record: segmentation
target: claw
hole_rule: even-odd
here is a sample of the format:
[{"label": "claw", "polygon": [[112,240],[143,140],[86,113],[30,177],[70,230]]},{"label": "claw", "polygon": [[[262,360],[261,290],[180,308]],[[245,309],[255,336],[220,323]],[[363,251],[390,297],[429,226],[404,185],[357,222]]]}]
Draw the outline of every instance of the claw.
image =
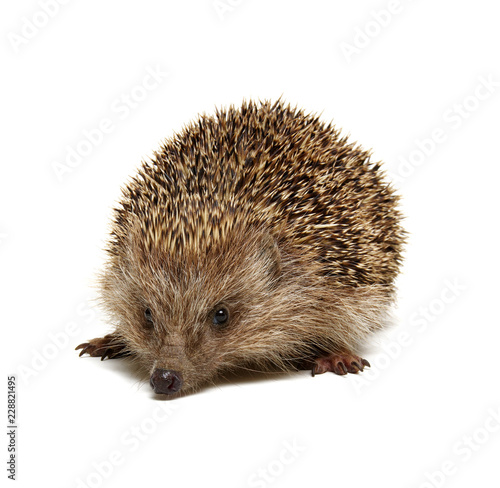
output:
[{"label": "claw", "polygon": [[340,371],[338,372],[337,373],[337,374],[342,375],[346,375],[348,372],[343,362],[338,362],[336,365],[336,369]]},{"label": "claw", "polygon": [[362,363],[364,366],[371,367],[371,366],[368,360],[364,359],[362,359]]},{"label": "claw", "polygon": [[101,361],[103,361],[106,357],[107,356],[108,356],[110,360],[111,359],[111,355],[112,349],[110,348],[108,348],[101,357]]},{"label": "claw", "polygon": [[[350,372],[357,373],[359,371],[363,371],[363,366],[361,365],[356,361],[352,361],[351,364],[353,371]],[[356,369],[357,367],[357,371]]]}]

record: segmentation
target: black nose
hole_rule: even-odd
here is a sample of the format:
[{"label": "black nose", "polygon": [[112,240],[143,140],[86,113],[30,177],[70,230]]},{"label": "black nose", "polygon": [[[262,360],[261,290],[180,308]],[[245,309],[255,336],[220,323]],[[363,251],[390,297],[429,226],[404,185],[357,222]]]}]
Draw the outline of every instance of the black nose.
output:
[{"label": "black nose", "polygon": [[175,393],[179,391],[181,387],[183,382],[181,373],[171,370],[155,369],[152,374],[150,380],[150,384],[154,391],[158,394],[171,394]]}]

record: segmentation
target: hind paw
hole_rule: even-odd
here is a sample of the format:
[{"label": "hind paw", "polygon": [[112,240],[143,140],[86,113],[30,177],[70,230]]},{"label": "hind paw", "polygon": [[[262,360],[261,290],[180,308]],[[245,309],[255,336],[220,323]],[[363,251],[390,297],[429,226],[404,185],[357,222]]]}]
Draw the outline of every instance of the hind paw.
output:
[{"label": "hind paw", "polygon": [[312,368],[312,376],[318,374],[322,374],[329,371],[339,375],[346,375],[347,373],[351,373],[355,374],[364,370],[364,367],[370,367],[370,364],[367,360],[352,354],[332,354],[328,356],[317,358],[314,362]]},{"label": "hind paw", "polygon": [[80,357],[84,354],[88,354],[92,357],[100,357],[103,361],[106,357],[110,359],[127,356],[129,355],[125,348],[125,344],[121,342],[114,334],[109,334],[101,338],[97,338],[85,343],[79,345],[74,349],[77,350],[82,349],[79,355]]}]

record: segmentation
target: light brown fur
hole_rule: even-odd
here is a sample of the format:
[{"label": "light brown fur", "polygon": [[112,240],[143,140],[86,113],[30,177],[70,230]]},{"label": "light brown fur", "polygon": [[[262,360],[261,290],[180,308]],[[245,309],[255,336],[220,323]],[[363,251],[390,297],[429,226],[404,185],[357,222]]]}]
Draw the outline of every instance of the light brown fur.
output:
[{"label": "light brown fur", "polygon": [[[396,197],[367,152],[349,143],[333,128],[280,102],[246,103],[240,108],[217,112],[214,117],[203,116],[163,146],[151,163],[146,163],[124,191],[120,207],[116,210],[107,266],[100,278],[101,300],[116,327],[112,343],[150,370],[157,368],[180,371],[184,380],[182,391],[193,390],[229,370],[248,367],[287,370],[312,364],[316,358],[335,353],[358,353],[370,336],[385,325],[394,296],[394,281],[399,268],[404,237]],[[213,311],[223,304],[230,312],[228,325],[220,329],[212,325]],[[155,326],[145,323],[144,309],[151,309]]]}]

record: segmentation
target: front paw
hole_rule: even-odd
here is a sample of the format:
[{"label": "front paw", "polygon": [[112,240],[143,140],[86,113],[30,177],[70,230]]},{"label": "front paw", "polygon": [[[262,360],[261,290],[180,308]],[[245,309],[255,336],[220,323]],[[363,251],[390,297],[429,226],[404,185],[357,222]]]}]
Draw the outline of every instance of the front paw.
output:
[{"label": "front paw", "polygon": [[345,375],[349,373],[355,374],[363,371],[365,366],[370,368],[370,363],[365,359],[353,354],[332,354],[324,357],[317,358],[314,363],[312,369],[312,375],[325,373],[330,371],[338,375]]},{"label": "front paw", "polygon": [[79,345],[74,349],[77,350],[82,349],[79,355],[80,357],[84,354],[88,354],[92,357],[101,357],[101,361],[106,358],[112,359],[130,355],[126,350],[125,344],[119,340],[115,334],[109,334],[101,338],[97,338],[93,339],[88,342]]}]

